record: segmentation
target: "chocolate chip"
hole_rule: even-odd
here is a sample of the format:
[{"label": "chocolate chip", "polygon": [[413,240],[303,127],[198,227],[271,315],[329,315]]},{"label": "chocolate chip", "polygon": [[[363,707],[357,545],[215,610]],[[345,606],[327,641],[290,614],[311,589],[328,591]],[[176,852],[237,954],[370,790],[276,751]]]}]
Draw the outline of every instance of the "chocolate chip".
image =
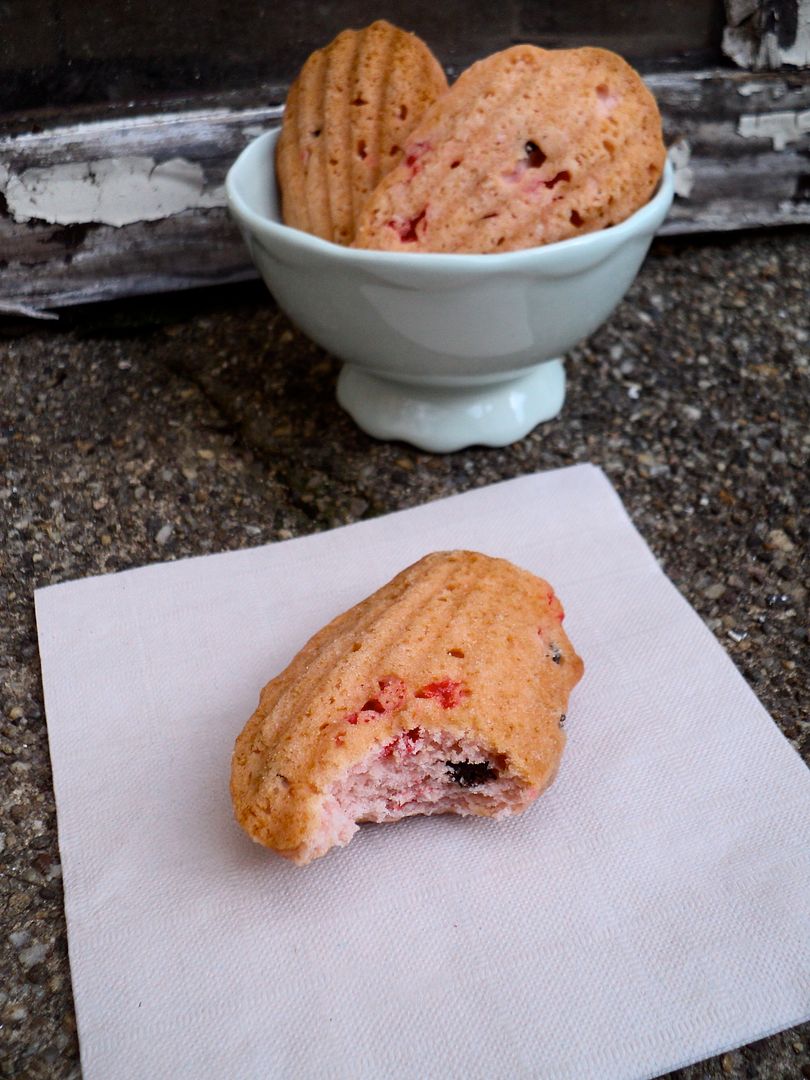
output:
[{"label": "chocolate chip", "polygon": [[559,727],[562,728],[564,727],[566,720],[566,713],[562,713],[559,718]]},{"label": "chocolate chip", "polygon": [[450,779],[462,787],[475,787],[494,779],[498,778],[498,772],[487,761],[477,762],[466,760],[456,762],[450,761],[445,762]]},{"label": "chocolate chip", "polygon": [[554,643],[550,643],[550,657],[554,663],[560,665],[562,658],[562,654],[560,649],[558,645]]},{"label": "chocolate chip", "polygon": [[528,159],[529,168],[537,168],[542,166],[546,159],[546,155],[535,142],[530,140],[525,143],[524,150]]}]

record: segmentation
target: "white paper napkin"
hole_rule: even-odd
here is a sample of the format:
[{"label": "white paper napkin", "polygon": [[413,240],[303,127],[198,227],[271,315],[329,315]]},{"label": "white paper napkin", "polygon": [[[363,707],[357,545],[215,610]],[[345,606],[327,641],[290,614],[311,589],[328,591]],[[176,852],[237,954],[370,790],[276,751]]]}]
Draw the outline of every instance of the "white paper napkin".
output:
[{"label": "white paper napkin", "polygon": [[[515,480],[340,530],[247,551],[200,558],[49,587],[36,593],[37,615],[62,856],[72,975],[85,1080],[180,1078],[597,1078],[650,1077],[799,1022],[810,1013],[810,775],[699,618],[661,572],[602,472],[589,465]],[[569,743],[557,783],[527,814],[504,823],[446,817],[364,827],[351,844],[302,870],[247,840],[232,819],[228,790],[231,747],[266,681],[284,666],[314,630],[428,551],[463,546],[506,557],[552,580],[567,610],[566,626],[587,667],[568,710]]]}]

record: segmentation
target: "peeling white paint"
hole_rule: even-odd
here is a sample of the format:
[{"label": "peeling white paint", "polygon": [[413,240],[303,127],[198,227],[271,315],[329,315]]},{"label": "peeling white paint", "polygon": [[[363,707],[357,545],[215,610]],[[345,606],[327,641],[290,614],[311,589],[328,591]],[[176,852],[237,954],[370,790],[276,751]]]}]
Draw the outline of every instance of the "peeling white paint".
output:
[{"label": "peeling white paint", "polygon": [[668,151],[668,156],[674,170],[674,190],[677,197],[688,198],[691,194],[695,178],[694,171],[689,163],[691,159],[691,147],[686,139],[680,139],[671,145]]},{"label": "peeling white paint", "polygon": [[783,214],[787,216],[793,216],[802,221],[806,220],[806,213],[800,203],[792,200],[783,200],[778,203],[778,210]]},{"label": "peeling white paint", "polygon": [[[729,23],[724,30],[722,40],[722,51],[741,67],[758,70],[774,70],[787,66],[802,68],[810,66],[810,0],[797,0],[797,23],[795,38],[790,45],[780,45],[778,33],[771,30],[765,31],[762,11],[759,4],[739,5],[739,11],[734,11],[734,0],[727,0],[726,8]],[[743,14],[748,8],[748,15]]]},{"label": "peeling white paint", "polygon": [[802,68],[810,66],[810,0],[800,0],[797,13],[797,29],[796,36],[791,46],[784,48],[779,46],[776,35],[772,34],[766,35],[763,45],[767,52],[767,57],[770,67],[778,67],[782,65],[788,65]]},{"label": "peeling white paint", "polygon": [[799,112],[790,111],[756,114],[745,114],[740,117],[737,129],[738,134],[745,138],[771,138],[774,150],[781,151],[790,143],[800,141],[810,130],[810,109]]},{"label": "peeling white paint", "polygon": [[21,301],[16,301],[12,299],[7,300],[0,297],[0,315],[31,318],[45,320],[56,320],[59,318],[58,314],[41,309]]},{"label": "peeling white paint", "polygon": [[160,220],[189,209],[225,206],[225,190],[221,185],[207,190],[204,173],[200,164],[178,157],[157,165],[154,158],[145,156],[121,156],[123,157],[30,168],[17,175],[7,169],[0,176],[0,189],[5,195],[9,212],[17,223],[35,220],[62,225],[85,223],[100,223],[118,227],[142,221]]},{"label": "peeling white paint", "polygon": [[[737,87],[737,93],[745,98],[756,94],[763,93],[774,88],[774,84],[770,82],[746,82]],[[784,94],[784,86],[780,87]]]}]

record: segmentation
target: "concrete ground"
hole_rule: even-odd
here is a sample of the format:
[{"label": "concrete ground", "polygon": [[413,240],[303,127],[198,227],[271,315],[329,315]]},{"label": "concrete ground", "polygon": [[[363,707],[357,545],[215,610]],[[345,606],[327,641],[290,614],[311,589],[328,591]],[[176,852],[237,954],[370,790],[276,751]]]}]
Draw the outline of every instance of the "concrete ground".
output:
[{"label": "concrete ground", "polygon": [[[333,400],[337,364],[298,334],[258,285],[151,299],[67,312],[57,325],[5,324],[0,339],[0,611],[0,868],[0,1076],[55,1079],[80,1075],[32,594],[43,584],[169,559],[272,542],[417,504],[498,480],[581,461],[603,466],[665,570],[712,630],[793,745],[810,761],[808,709],[808,568],[810,412],[810,231],[782,231],[658,243],[628,296],[607,324],[570,355],[568,397],[562,415],[506,449],[477,448],[441,457],[373,440],[358,431]],[[803,1026],[672,1074],[681,1078],[810,1078],[810,1025]]]}]

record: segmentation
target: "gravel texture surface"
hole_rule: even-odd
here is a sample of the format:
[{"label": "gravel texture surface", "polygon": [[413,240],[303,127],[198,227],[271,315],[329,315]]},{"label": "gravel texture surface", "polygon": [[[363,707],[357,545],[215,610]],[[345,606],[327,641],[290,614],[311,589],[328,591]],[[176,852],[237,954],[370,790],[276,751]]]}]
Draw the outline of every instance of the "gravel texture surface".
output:
[{"label": "gravel texture surface", "polygon": [[[0,790],[0,1077],[59,1078],[80,1076],[61,888],[61,876],[32,597],[35,586],[210,551],[249,546],[327,528],[518,475],[588,460],[604,467],[667,573],[707,622],[791,742],[810,760],[808,709],[808,568],[810,412],[810,231],[787,231],[657,245],[629,295],[607,324],[570,357],[568,398],[562,415],[513,446],[434,456],[401,444],[379,444],[359,432],[334,402],[335,363],[294,331],[258,285],[220,292],[164,298],[67,313],[55,326],[5,325],[0,388]],[[674,1073],[683,1080],[714,1077],[810,1078],[810,1024]]]}]

